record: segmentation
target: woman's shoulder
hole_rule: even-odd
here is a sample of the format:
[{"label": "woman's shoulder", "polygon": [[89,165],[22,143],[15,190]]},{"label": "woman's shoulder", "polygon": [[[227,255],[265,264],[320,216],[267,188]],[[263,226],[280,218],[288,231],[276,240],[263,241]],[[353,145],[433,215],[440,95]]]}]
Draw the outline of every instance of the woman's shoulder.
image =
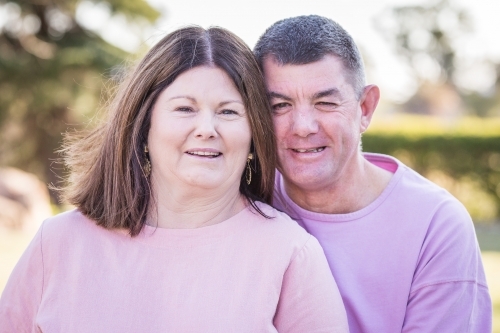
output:
[{"label": "woman's shoulder", "polygon": [[96,222],[85,216],[82,212],[77,209],[73,209],[53,216],[47,219],[43,222],[40,230],[42,239],[46,242],[48,241],[67,240],[74,240],[76,239],[83,240],[87,238],[96,238],[105,235],[111,231],[99,226],[98,226]]},{"label": "woman's shoulder", "polygon": [[73,209],[68,211],[55,215],[45,220],[42,224],[42,232],[45,234],[50,234],[64,232],[69,230],[90,228],[89,227],[96,224],[88,218],[77,209]]}]

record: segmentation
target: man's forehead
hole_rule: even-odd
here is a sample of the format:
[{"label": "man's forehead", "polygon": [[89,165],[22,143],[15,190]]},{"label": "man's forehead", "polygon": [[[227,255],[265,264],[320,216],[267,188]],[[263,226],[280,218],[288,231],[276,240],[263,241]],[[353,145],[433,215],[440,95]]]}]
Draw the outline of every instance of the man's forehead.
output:
[{"label": "man's forehead", "polygon": [[339,95],[343,91],[352,87],[346,79],[344,67],[341,61],[338,57],[328,55],[315,62],[304,64],[281,64],[273,58],[268,58],[264,60],[263,67],[267,88],[270,93],[277,93],[281,94],[285,91],[291,89],[300,89],[308,95],[313,95],[317,98],[328,96]]},{"label": "man's forehead", "polygon": [[345,70],[345,67],[342,58],[332,53],[328,53],[317,59],[317,60],[305,63],[288,62],[286,63],[281,62],[277,57],[271,54],[264,57],[262,63],[265,71],[267,66],[288,67],[309,67],[319,65],[326,61],[327,62],[333,62],[337,63],[339,67],[343,70]]},{"label": "man's forehead", "polygon": [[347,71],[345,69],[342,61],[339,57],[332,55],[325,55],[324,57],[314,62],[303,64],[298,64],[292,63],[282,64],[272,56],[266,57],[263,62],[263,72],[267,79],[275,79],[280,76],[290,76],[297,75],[304,78],[304,74],[310,74],[305,76],[334,76],[345,75]]}]

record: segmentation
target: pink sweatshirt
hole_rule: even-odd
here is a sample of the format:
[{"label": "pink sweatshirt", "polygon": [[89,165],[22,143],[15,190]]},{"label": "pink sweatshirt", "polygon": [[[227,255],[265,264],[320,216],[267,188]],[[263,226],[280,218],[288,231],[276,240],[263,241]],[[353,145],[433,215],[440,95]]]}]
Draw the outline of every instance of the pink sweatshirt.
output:
[{"label": "pink sweatshirt", "polygon": [[479,249],[471,219],[463,205],[446,191],[427,180],[394,158],[385,155],[364,153],[364,157],[372,163],[393,173],[391,181],[378,198],[369,205],[358,211],[346,214],[321,214],[302,209],[287,196],[281,174],[277,178],[277,193],[275,202],[319,240],[326,254],[345,304],[351,333],[436,333],[491,333],[492,309]]},{"label": "pink sweatshirt", "polygon": [[0,300],[0,332],[121,332],[252,332],[347,332],[347,321],[341,298],[319,243],[285,215],[261,204],[263,211],[276,217],[268,220],[248,208],[222,223],[197,229],[163,229],[146,226],[137,237],[131,238],[125,230],[107,230],[96,225],[76,210],[46,220],[14,270]]}]

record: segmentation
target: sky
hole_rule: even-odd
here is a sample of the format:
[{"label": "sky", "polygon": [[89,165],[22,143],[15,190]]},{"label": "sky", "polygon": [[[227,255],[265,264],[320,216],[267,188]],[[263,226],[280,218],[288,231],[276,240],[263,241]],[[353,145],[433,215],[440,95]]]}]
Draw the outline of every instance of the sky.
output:
[{"label": "sky", "polygon": [[[81,18],[91,28],[100,31],[104,38],[116,45],[133,52],[145,44],[151,45],[167,33],[184,25],[195,24],[205,27],[215,25],[227,28],[242,38],[250,47],[254,46],[257,40],[267,27],[280,19],[299,15],[316,14],[328,17],[338,22],[351,34],[361,50],[367,64],[368,83],[373,83],[381,86],[382,96],[393,101],[402,102],[412,95],[416,88],[416,83],[409,67],[395,51],[393,47],[374,26],[374,20],[384,14],[390,7],[399,6],[429,4],[428,0],[291,0],[284,1],[268,0],[237,1],[233,0],[146,0],[163,14],[153,28],[142,32],[145,42],[140,40],[128,31],[134,29],[123,19],[112,20],[90,2],[82,4],[79,12]],[[473,24],[473,32],[457,41],[458,52],[470,61],[466,65],[460,80],[472,90],[483,90],[492,84],[495,77],[490,67],[478,64],[477,60],[486,59],[500,63],[500,41],[498,37],[500,30],[500,0],[452,0],[456,4],[466,9]]]}]

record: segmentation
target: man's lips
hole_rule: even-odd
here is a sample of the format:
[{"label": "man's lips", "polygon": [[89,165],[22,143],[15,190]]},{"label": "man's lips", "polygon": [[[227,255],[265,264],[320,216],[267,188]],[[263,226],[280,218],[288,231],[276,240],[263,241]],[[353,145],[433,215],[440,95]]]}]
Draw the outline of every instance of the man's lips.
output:
[{"label": "man's lips", "polygon": [[327,147],[325,146],[320,146],[322,147],[306,148],[287,148],[294,152],[299,153],[317,153],[322,151]]}]

